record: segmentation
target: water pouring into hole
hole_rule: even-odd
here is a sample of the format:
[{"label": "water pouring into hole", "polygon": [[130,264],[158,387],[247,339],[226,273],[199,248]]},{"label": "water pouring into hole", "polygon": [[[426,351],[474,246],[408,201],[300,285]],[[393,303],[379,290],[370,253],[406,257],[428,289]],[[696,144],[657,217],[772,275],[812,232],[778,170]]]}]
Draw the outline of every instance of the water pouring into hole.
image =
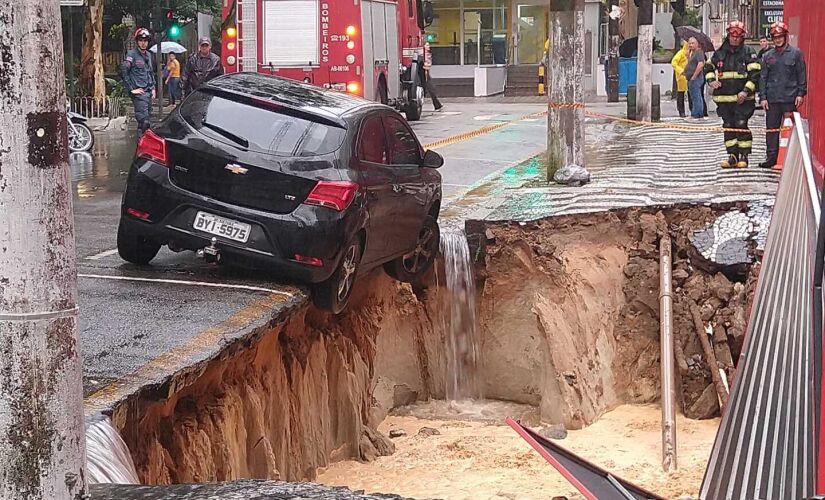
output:
[{"label": "water pouring into hole", "polygon": [[452,402],[481,399],[483,395],[479,374],[481,362],[476,301],[476,290],[471,257],[465,233],[459,230],[441,232],[440,246],[444,269],[445,286],[448,293],[440,317],[440,323],[445,336],[447,360],[446,399]]}]

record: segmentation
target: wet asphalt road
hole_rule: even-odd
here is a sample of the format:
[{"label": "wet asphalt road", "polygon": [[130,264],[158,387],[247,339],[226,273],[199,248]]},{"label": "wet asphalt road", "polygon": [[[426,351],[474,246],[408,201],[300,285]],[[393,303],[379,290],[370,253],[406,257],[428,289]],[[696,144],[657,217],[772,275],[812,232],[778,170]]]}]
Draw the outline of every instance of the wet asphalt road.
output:
[{"label": "wet asphalt road", "polygon": [[[120,201],[135,145],[134,131],[111,127],[106,131],[97,131],[94,154],[73,154],[70,159],[75,213],[81,341],[84,363],[84,393],[88,410],[106,408],[142,385],[158,381],[191,363],[214,354],[224,342],[250,328],[263,323],[280,308],[306,301],[305,291],[298,285],[275,281],[264,274],[206,264],[190,252],[174,253],[165,248],[149,267],[139,268],[121,260],[115,250]],[[446,204],[486,176],[527,159],[544,149],[545,121],[541,118],[519,122],[478,137],[462,138],[437,150],[446,158],[441,171]],[[493,123],[513,120],[544,109],[540,104],[449,103],[443,112],[431,113],[428,102],[422,121],[412,124],[422,143],[426,144],[465,133]]]}]

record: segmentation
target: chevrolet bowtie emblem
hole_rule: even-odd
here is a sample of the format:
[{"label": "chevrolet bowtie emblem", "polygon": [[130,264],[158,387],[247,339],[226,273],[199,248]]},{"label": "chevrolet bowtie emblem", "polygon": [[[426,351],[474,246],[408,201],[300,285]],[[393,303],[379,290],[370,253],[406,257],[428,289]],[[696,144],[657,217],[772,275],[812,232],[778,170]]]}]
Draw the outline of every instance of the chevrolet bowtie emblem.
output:
[{"label": "chevrolet bowtie emblem", "polygon": [[224,168],[234,174],[246,174],[248,171],[248,169],[241,166],[237,164],[227,164]]}]

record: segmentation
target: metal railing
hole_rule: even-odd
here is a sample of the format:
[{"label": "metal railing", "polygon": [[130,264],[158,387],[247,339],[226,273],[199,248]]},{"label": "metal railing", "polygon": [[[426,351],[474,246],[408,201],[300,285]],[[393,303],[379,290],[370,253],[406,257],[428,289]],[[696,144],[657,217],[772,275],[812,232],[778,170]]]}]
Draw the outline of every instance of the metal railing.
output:
[{"label": "metal railing", "polygon": [[794,117],[794,127],[778,190],[758,283],[751,310],[745,343],[730,396],[714,445],[701,490],[701,499],[776,498],[808,498],[814,493],[818,446],[817,429],[821,412],[819,392],[821,374],[822,334],[821,314],[817,320],[814,296],[816,283],[814,275],[817,240],[821,217],[821,203],[813,169],[805,122],[797,112]]},{"label": "metal railing", "polygon": [[112,119],[124,116],[127,102],[127,98],[121,97],[92,97],[87,96],[83,97],[77,97],[69,98],[70,110],[89,118],[107,118]]}]

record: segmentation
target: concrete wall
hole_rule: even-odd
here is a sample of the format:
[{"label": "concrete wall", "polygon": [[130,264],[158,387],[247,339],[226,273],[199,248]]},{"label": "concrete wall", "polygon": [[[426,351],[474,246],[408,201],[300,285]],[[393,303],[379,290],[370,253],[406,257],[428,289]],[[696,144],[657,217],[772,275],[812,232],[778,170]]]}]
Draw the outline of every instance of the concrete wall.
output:
[{"label": "concrete wall", "polygon": [[474,76],[474,95],[477,97],[489,96],[503,93],[505,89],[506,75],[506,66],[500,66],[492,67],[488,66],[475,67]]},{"label": "concrete wall", "polygon": [[430,70],[432,78],[473,78],[476,65],[433,65]]},{"label": "concrete wall", "polygon": [[675,45],[675,40],[673,28],[671,22],[673,14],[668,12],[656,12],[654,15],[654,38],[659,41],[662,48],[673,49]]}]

